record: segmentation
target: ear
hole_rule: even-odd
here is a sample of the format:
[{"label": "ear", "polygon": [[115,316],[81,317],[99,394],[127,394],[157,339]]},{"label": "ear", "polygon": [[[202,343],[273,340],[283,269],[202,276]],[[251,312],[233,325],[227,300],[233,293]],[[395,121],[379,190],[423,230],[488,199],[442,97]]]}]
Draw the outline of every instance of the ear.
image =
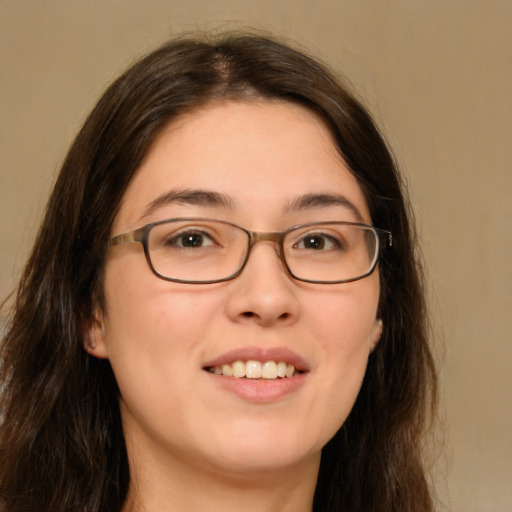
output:
[{"label": "ear", "polygon": [[105,359],[108,357],[107,347],[105,342],[106,338],[105,319],[103,312],[99,306],[95,306],[93,312],[92,317],[85,322],[84,329],[84,348],[87,353],[98,358]]},{"label": "ear", "polygon": [[383,330],[383,323],[381,319],[377,319],[373,328],[372,331],[370,347],[370,352],[374,351],[381,337]]}]

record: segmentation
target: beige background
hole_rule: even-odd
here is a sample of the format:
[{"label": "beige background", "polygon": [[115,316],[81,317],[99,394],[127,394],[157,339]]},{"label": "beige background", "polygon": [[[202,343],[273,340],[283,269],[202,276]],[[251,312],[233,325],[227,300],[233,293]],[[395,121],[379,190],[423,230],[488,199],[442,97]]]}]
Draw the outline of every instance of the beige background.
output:
[{"label": "beige background", "polygon": [[75,132],[107,82],[136,57],[171,35],[186,30],[251,27],[271,30],[299,42],[350,77],[384,129],[408,178],[428,265],[441,374],[446,445],[435,471],[443,504],[455,512],[512,512],[512,233],[512,111],[511,104],[512,66],[512,0],[331,0],[260,1],[238,0],[0,0],[0,102],[0,297],[12,290],[24,261],[56,171]]}]

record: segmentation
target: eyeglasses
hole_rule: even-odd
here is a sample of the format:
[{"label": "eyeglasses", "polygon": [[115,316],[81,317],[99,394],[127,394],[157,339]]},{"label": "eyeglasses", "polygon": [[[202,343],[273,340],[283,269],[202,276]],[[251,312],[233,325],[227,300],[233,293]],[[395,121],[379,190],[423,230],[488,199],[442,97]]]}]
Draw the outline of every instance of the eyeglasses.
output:
[{"label": "eyeglasses", "polygon": [[226,221],[203,218],[176,218],[151,223],[132,231],[115,236],[107,241],[107,248],[133,242],[140,242],[144,249],[146,259],[153,273],[160,278],[173,282],[195,284],[208,284],[226,281],[236,278],[243,270],[253,246],[260,241],[270,241],[276,243],[276,251],[284,266],[292,278],[305,282],[325,284],[344,283],[359,280],[371,274],[375,268],[383,249],[393,244],[391,232],[360,223],[334,221],[310,223],[296,226],[282,232],[254,232]]}]

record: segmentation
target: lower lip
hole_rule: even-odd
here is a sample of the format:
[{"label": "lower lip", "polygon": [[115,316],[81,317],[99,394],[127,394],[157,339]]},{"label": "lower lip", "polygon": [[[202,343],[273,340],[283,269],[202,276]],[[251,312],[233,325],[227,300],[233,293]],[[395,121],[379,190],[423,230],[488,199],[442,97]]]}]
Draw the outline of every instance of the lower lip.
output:
[{"label": "lower lip", "polygon": [[305,380],[307,373],[302,373],[296,376],[288,378],[268,379],[253,379],[229,377],[208,372],[208,375],[213,379],[224,389],[249,402],[256,403],[269,403],[277,401],[295,392],[301,387]]}]

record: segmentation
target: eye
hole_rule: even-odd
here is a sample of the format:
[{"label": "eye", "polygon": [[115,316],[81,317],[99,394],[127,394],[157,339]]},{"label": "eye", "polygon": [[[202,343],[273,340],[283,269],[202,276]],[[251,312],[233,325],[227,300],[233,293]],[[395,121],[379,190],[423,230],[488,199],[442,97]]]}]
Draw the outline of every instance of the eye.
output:
[{"label": "eye", "polygon": [[212,246],[216,245],[212,238],[204,232],[196,231],[185,231],[173,236],[167,240],[167,244],[174,247],[185,248],[203,248],[208,246]]},{"label": "eye", "polygon": [[325,250],[339,249],[342,245],[339,240],[334,237],[325,234],[319,233],[308,233],[299,240],[294,246],[294,248],[301,249],[314,250],[318,251]]}]

